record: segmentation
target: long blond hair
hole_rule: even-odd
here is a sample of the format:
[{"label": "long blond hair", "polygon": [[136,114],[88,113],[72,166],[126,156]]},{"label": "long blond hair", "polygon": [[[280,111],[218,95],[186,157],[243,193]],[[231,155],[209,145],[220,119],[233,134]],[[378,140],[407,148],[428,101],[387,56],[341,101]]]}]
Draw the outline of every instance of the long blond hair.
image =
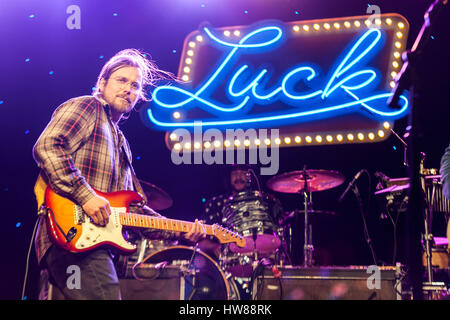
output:
[{"label": "long blond hair", "polygon": [[151,101],[151,95],[146,88],[155,86],[158,81],[163,80],[174,80],[175,76],[171,73],[159,69],[155,62],[149,59],[150,55],[137,49],[126,49],[117,53],[105,63],[98,77],[93,93],[95,95],[101,95],[100,89],[100,83],[103,78],[106,82],[113,72],[125,66],[130,66],[138,68],[142,74],[142,87],[138,96],[138,101]]}]

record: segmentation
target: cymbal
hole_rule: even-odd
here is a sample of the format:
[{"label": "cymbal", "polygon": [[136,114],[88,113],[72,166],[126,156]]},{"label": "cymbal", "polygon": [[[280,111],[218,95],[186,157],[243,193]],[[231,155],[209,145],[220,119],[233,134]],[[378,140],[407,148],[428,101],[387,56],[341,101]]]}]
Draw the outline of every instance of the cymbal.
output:
[{"label": "cymbal", "polygon": [[148,182],[142,180],[138,180],[141,184],[146,196],[148,201],[147,205],[151,208],[155,210],[163,210],[168,208],[172,206],[173,202],[172,198],[162,189]]},{"label": "cymbal", "polygon": [[[321,191],[333,188],[339,186],[345,181],[345,177],[341,174],[339,172],[326,170],[306,170],[307,190],[309,192]],[[274,191],[285,193],[298,193],[304,190],[305,186],[304,170],[297,170],[299,171],[288,172],[271,178],[267,183],[268,188]]]}]

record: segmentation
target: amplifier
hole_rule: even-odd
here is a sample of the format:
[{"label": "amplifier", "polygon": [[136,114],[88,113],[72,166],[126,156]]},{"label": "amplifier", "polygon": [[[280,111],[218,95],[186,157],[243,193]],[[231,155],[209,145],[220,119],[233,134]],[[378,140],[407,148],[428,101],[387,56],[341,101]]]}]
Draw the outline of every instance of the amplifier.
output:
[{"label": "amplifier", "polygon": [[130,266],[124,278],[119,279],[122,297],[123,300],[184,300],[186,295],[185,278],[181,274],[181,269],[177,266],[166,266],[163,268],[157,268],[147,265],[143,265],[133,270]]},{"label": "amplifier", "polygon": [[362,266],[340,267],[316,267],[308,268],[286,266],[275,269],[266,267],[255,279],[253,283],[253,299],[256,300],[402,300],[402,285],[403,273],[400,266],[394,267]]}]

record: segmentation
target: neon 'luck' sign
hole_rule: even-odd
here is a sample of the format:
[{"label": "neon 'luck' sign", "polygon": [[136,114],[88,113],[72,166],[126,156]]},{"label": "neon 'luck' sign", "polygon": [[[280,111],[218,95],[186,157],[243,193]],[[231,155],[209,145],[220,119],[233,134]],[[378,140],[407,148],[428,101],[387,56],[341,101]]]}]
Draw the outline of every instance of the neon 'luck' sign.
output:
[{"label": "neon 'luck' sign", "polygon": [[[405,115],[408,111],[408,98],[404,95],[400,96],[400,109],[390,109],[385,103],[392,93],[377,88],[380,82],[380,71],[369,65],[372,57],[379,51],[384,41],[384,31],[377,28],[370,28],[358,34],[341,54],[328,72],[310,62],[300,63],[285,71],[280,78],[276,80],[276,85],[266,86],[271,75],[268,67],[258,66],[259,70],[251,72],[256,67],[238,59],[243,56],[257,55],[261,53],[268,54],[272,50],[282,45],[285,32],[284,28],[274,24],[257,28],[243,36],[239,41],[233,42],[218,36],[207,27],[203,28],[204,33],[208,38],[223,54],[215,69],[195,88],[190,88],[186,85],[165,85],[157,87],[153,92],[153,107],[147,109],[147,115],[153,124],[162,128],[177,127],[194,127],[194,121],[201,121],[201,125],[210,127],[233,126],[273,127],[275,125],[306,122],[311,120],[324,119],[355,112],[371,119],[380,120],[395,120]],[[163,110],[180,110],[187,111],[198,107],[213,117],[175,121],[165,116],[166,120],[161,120],[164,116]],[[266,112],[251,113],[252,107],[256,105],[268,106],[281,103],[290,106],[290,110],[270,110]],[[225,94],[227,101],[218,101],[212,96],[219,86],[226,87]]]}]

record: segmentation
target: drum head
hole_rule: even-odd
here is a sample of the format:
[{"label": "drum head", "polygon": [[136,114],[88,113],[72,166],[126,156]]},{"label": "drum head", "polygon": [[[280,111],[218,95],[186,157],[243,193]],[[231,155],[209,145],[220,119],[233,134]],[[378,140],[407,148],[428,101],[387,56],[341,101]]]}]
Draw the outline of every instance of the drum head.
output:
[{"label": "drum head", "polygon": [[[224,274],[214,260],[206,254],[200,250],[185,246],[173,246],[157,252],[155,252],[145,258],[143,263],[150,264],[154,264],[164,262],[175,265],[181,262],[187,267],[189,265],[190,270],[195,269],[196,271],[195,279],[193,289],[186,293],[186,299],[190,298],[192,300],[225,300],[229,299],[230,293],[229,286]],[[189,282],[193,282],[191,280],[186,282],[186,288],[192,287]]]}]

